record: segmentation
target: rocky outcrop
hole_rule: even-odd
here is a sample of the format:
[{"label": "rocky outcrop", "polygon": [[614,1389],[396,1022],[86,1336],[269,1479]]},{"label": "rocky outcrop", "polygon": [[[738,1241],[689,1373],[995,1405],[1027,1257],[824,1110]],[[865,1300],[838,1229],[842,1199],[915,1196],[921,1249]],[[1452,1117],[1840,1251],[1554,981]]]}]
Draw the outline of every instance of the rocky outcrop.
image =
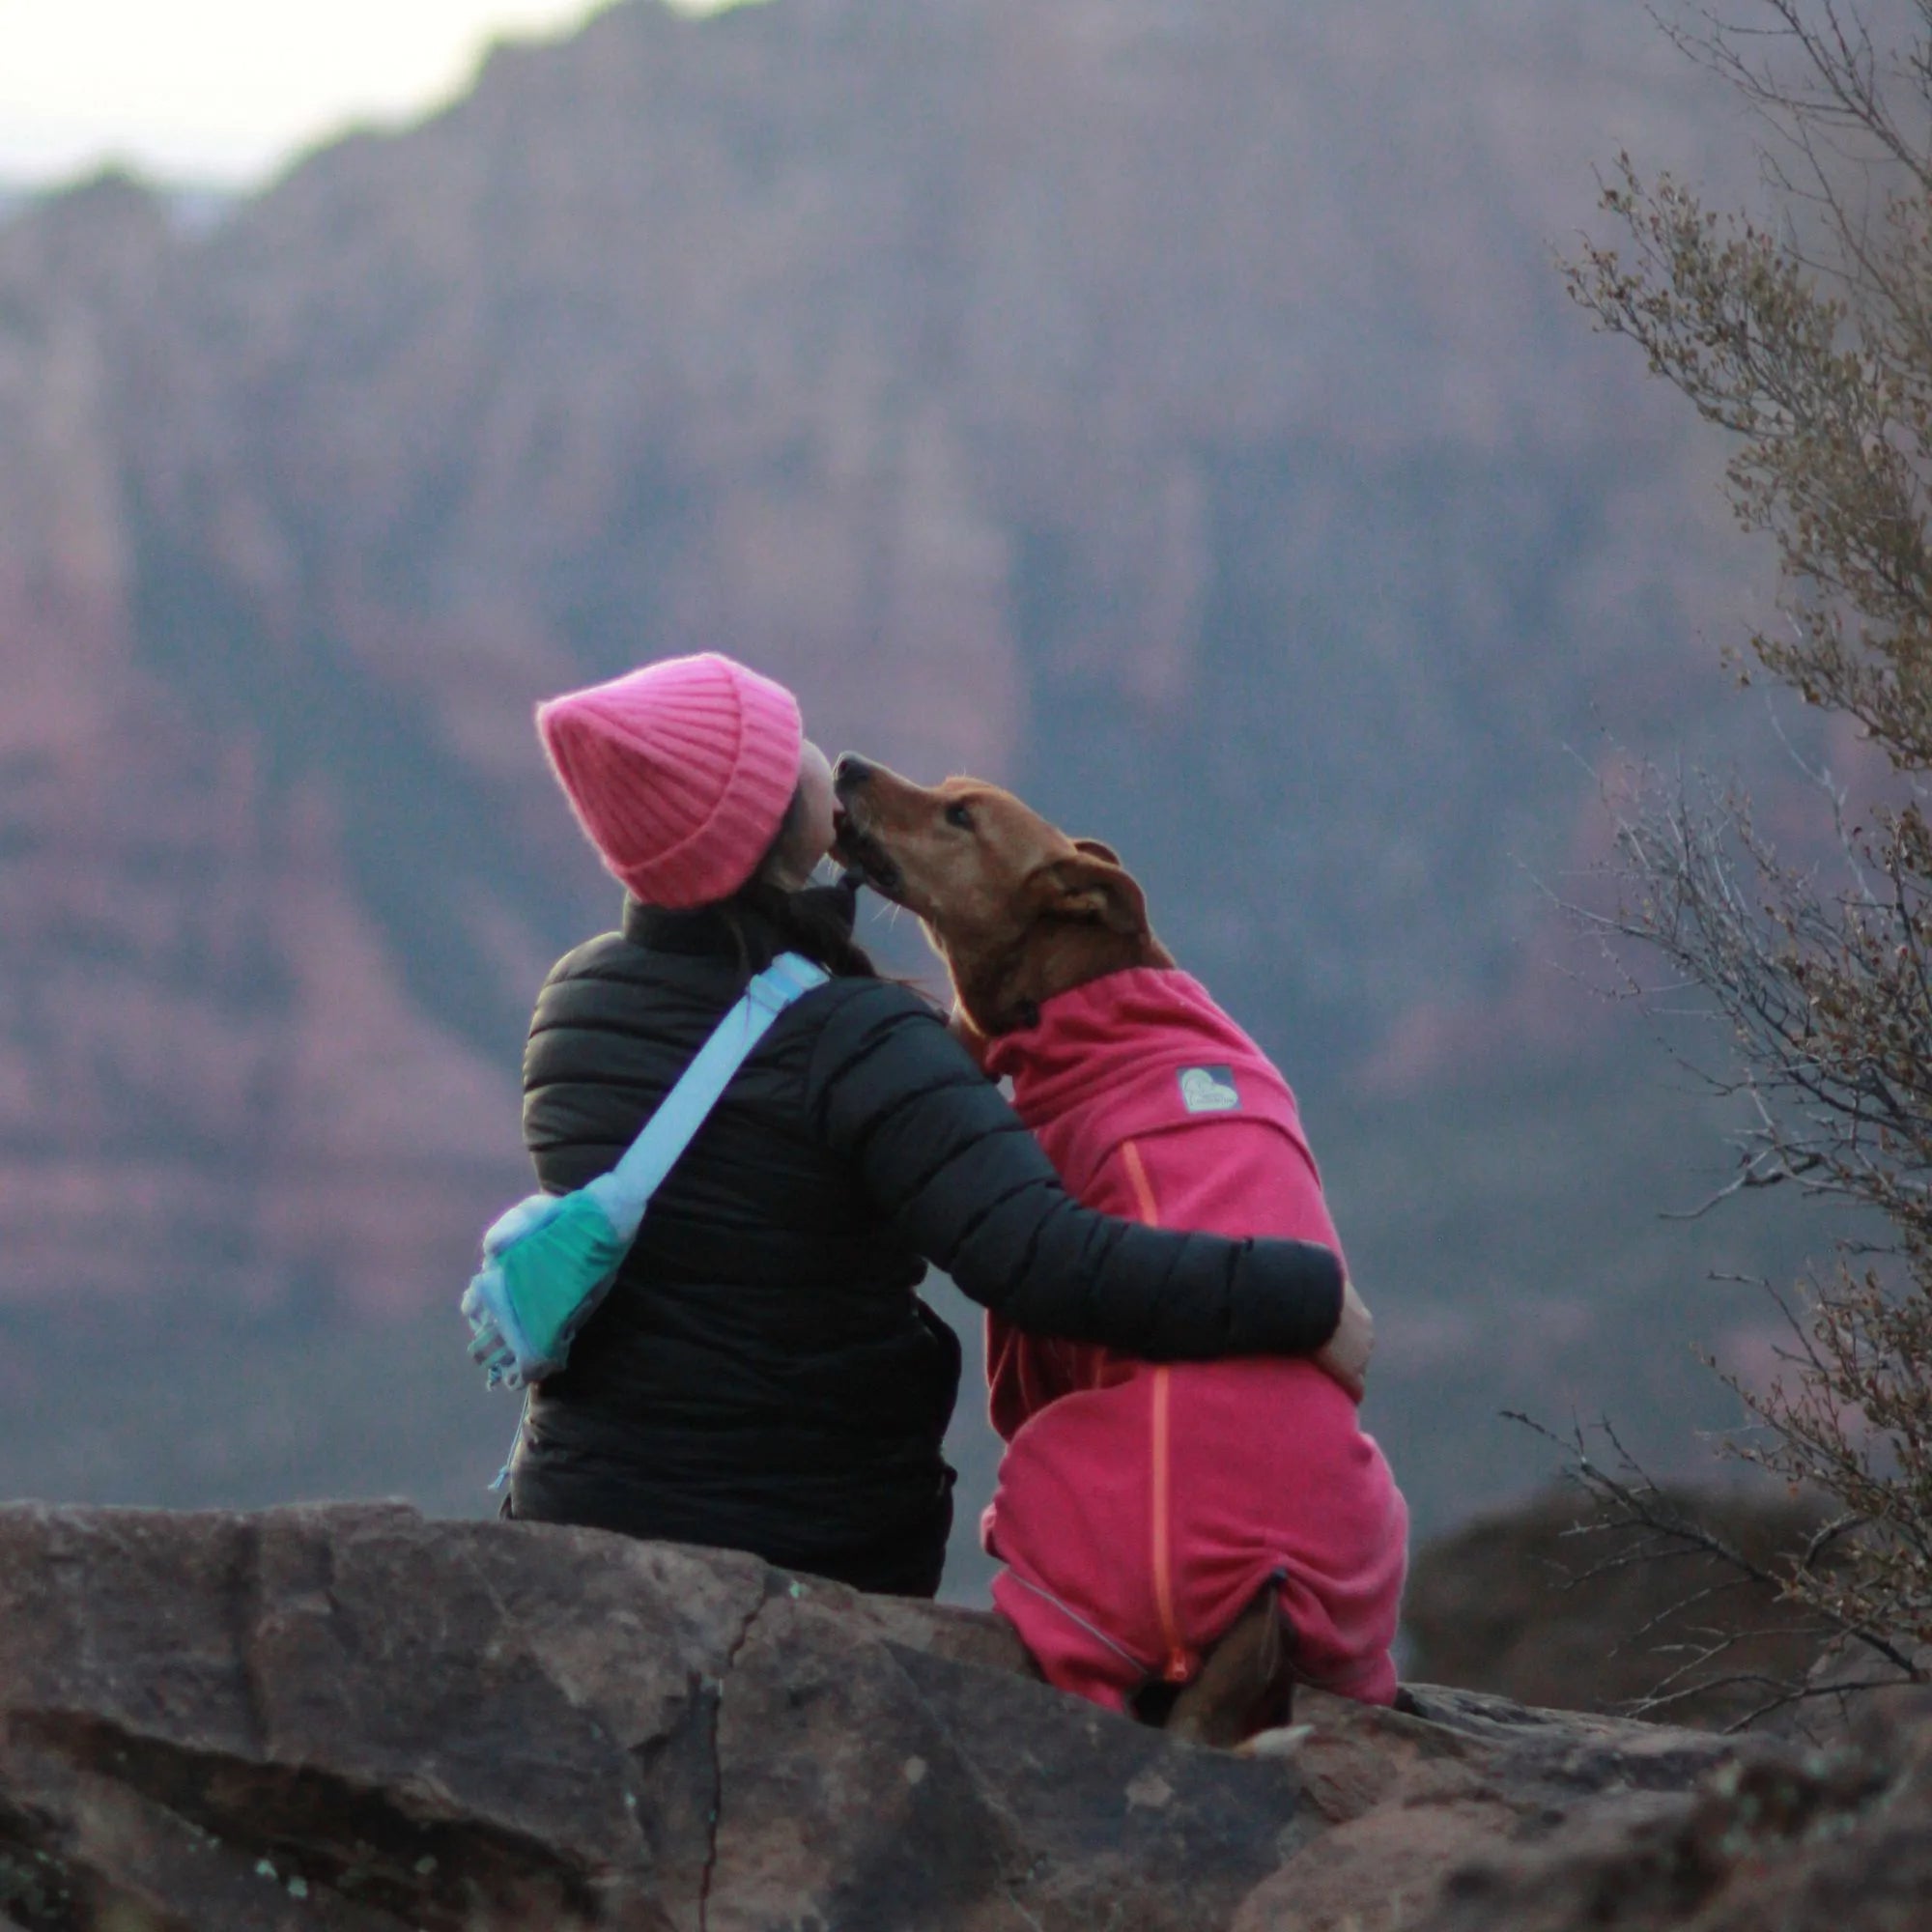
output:
[{"label": "rocky outcrop", "polygon": [[[191,444],[202,395],[177,306],[186,257],[158,202],[132,183],[109,179],[21,215],[0,240],[0,1303],[72,1304],[80,1282],[90,1299],[227,1311],[299,1297],[313,1310],[395,1308],[441,1296],[488,1205],[522,1184],[514,1120],[514,1034],[494,1065],[412,996],[345,840],[339,780],[289,764],[261,725],[180,680],[147,644],[158,566],[142,509],[153,489],[141,452]],[[307,689],[294,693],[313,731],[327,715]],[[218,654],[241,640],[203,633],[198,645]]]},{"label": "rocky outcrop", "polygon": [[[1418,1550],[1404,1594],[1404,1624],[1414,1670],[1433,1681],[1493,1692],[1528,1703],[1605,1712],[1625,1711],[1660,1696],[1671,1721],[1721,1729],[1778,1703],[1778,1686],[1803,1687],[1819,1654],[1817,1618],[1784,1598],[1777,1587],[1675,1537],[1607,1520],[1585,1494],[1561,1489],[1513,1509],[1487,1514]],[[1663,1507],[1713,1536],[1772,1578],[1802,1552],[1824,1520],[1816,1504],[1776,1493],[1678,1490],[1662,1498]]]},{"label": "rocky outcrop", "polygon": [[1919,1932],[1932,1918],[1932,1698],[1921,1687],[1913,1701],[1872,1711],[1856,1728],[1856,1745],[1838,1753],[1774,1751],[1749,1753],[1703,1779],[1690,1795],[1661,1801],[1615,1800],[1563,1822],[1544,1841],[1484,1852],[1450,1875],[1416,1932]]},{"label": "rocky outcrop", "polygon": [[[392,1927],[965,1928],[1227,1928],[1262,1932],[1690,1924],[1710,1898],[1763,1894],[1773,1867],[1799,1862],[1819,1896],[1870,1850],[1897,1851],[1900,1888],[1925,1864],[1899,1834],[1922,1828],[1925,1734],[1903,1724],[1862,1758],[1808,1761],[1776,1748],[1415,1687],[1400,1712],[1375,1712],[1305,1692],[1296,1731],[1245,1757],[1179,1745],[1039,1685],[998,1621],[784,1576],[753,1559],[534,1525],[434,1523],[398,1505],[184,1515],[15,1506],[0,1511],[0,1912],[21,1927],[156,1932]],[[1846,1915],[1848,1932],[1908,1921]]]}]

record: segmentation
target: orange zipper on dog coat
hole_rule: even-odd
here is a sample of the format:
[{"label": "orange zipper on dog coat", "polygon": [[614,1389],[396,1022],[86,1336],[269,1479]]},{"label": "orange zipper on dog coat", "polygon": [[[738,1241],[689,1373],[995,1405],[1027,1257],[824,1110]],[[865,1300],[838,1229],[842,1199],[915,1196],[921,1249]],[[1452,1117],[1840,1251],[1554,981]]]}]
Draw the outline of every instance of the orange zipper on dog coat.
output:
[{"label": "orange zipper on dog coat", "polygon": [[[1188,1653],[1181,1637],[1174,1603],[1171,1536],[1171,1370],[1164,1364],[1152,1370],[1151,1392],[1151,1559],[1155,1605],[1166,1653],[1162,1675],[1169,1683],[1185,1683],[1191,1673]],[[1122,1143],[1121,1151],[1144,1224],[1160,1226],[1156,1200],[1137,1145],[1131,1140]]]}]

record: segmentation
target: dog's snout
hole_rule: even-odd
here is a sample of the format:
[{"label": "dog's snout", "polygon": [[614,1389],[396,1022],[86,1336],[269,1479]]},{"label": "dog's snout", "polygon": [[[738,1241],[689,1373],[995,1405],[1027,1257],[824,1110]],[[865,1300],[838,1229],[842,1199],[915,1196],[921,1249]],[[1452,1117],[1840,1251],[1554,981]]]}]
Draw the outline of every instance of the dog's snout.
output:
[{"label": "dog's snout", "polygon": [[835,787],[841,793],[865,786],[874,775],[876,767],[856,753],[847,752],[840,754],[834,767]]}]

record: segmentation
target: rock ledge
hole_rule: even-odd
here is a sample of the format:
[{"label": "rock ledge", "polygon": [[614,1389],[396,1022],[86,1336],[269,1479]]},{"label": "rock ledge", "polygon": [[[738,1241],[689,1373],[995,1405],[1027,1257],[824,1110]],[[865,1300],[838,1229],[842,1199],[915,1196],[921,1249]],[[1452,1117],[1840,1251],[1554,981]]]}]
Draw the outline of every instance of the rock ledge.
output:
[{"label": "rock ledge", "polygon": [[1305,1697],[1312,1732],[1285,1753],[1241,1757],[1173,1743],[1033,1682],[998,1620],[788,1577],[753,1558],[532,1525],[433,1521],[401,1505],[311,1506],[237,1516],[24,1506],[0,1507],[0,1914],[21,1927],[154,1932],[617,1927],[911,1932],[923,1927],[1049,1932],[1481,1925],[1571,1924],[1565,1881],[1701,1833],[1709,1854],[1679,1900],[1694,1907],[1727,1884],[1719,1812],[1808,1777],[1793,1842],[1831,1817],[1839,1848],[1903,1776],[1869,1764],[1827,1774],[1777,1748],[1416,1687],[1401,1713]]}]

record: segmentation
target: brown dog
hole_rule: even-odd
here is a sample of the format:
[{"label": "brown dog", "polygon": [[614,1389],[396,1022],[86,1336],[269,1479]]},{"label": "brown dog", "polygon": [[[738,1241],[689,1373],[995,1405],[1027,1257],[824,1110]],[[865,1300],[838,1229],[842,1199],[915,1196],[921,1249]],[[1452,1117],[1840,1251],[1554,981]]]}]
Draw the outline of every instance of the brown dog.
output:
[{"label": "brown dog", "polygon": [[[1208,1218],[1179,1218],[1170,1224],[1205,1228],[1227,1212],[1239,1221],[1259,1195],[1262,1220],[1216,1233],[1288,1233],[1334,1243],[1291,1096],[1253,1046],[1183,974],[1151,929],[1144,894],[1108,845],[1062,833],[1009,793],[980,781],[956,777],[929,789],[848,753],[837,766],[839,855],[881,894],[917,914],[952,978],[955,1030],[983,1062],[1020,1061],[1037,1072],[1034,1050],[1055,1034],[1055,1016],[1081,1006],[1068,1024],[1094,1035],[1149,1018],[1149,1038],[1110,1044],[1149,1059],[1162,1082],[1178,1072],[1188,1117],[1181,1124],[1214,1131],[1186,1137],[1193,1160],[1215,1170],[1212,1182],[1177,1182],[1168,1204]],[[1174,1372],[988,1329],[995,1424],[1010,1442],[1023,1427],[1026,1456],[1010,1453],[1002,1472],[1002,1497],[1016,1467],[1038,1494],[1078,1463],[1077,1431],[1092,1454],[1094,1401],[1123,1409],[1137,1400],[1123,1386],[1138,1375],[1151,1384],[1161,1494],[1186,1453],[1168,1438],[1189,1417],[1204,1443],[1223,1429],[1234,1452],[1218,1461],[1229,1481],[1280,1489],[1283,1464],[1303,1460],[1304,1441],[1285,1445],[1270,1476],[1256,1448],[1271,1425],[1254,1419],[1300,1404],[1328,1441],[1348,1436],[1337,1461],[1336,1495],[1360,1493],[1367,1516],[1382,1507],[1398,1546],[1391,1556],[1380,1530],[1348,1558],[1355,1593],[1391,1631],[1405,1516],[1384,1465],[1333,1382],[1358,1400],[1373,1326],[1350,1287],[1344,1325],[1318,1362],[1327,1396],[1308,1392],[1308,1363],[1179,1365]],[[1216,1599],[1191,1643],[1174,1610],[1188,1582],[1163,1566],[1185,1566],[1165,1520],[1155,1537],[1163,1655],[1146,1660],[1171,1685],[1185,1684],[1166,1721],[1190,1736],[1226,1743],[1285,1711],[1290,1663],[1277,1601],[1305,1608],[1317,1655],[1328,1637],[1332,1686],[1379,1699],[1394,1690],[1382,1632],[1334,1631],[1325,1606],[1282,1578],[1281,1551],[1304,1550],[1325,1565],[1334,1553],[1277,1526],[1271,1491],[1247,1513],[1257,1564],[1240,1570],[1246,1546],[1200,1552],[1215,1575],[1246,1577],[1241,1605]],[[1156,1094],[1144,1083],[1123,1104],[1132,1122],[1110,1121],[1103,1130],[1127,1156],[1137,1191],[1109,1202],[1093,1167],[1031,1118],[1076,1194],[1157,1221],[1162,1208],[1140,1154],[1174,1171],[1176,1131],[1145,1117],[1176,1101],[1171,1081]],[[1027,1603],[1002,1597],[1053,1680],[1110,1703],[1127,1687],[1115,1660],[1053,1659],[1053,1627],[1041,1643]],[[1105,1591],[1072,1607],[1031,1579],[1027,1586],[1122,1659],[1127,1613],[1109,1632]],[[1297,1200],[1308,1226],[1268,1226],[1266,1218]],[[1184,1005],[1178,1058],[1163,1007],[1177,997]],[[1059,1442],[1067,1445],[1062,1467],[1041,1474],[1033,1466]],[[1062,1024],[1060,1091],[1065,1092],[1065,1024]],[[1184,1544],[1186,1503],[1171,1526]],[[1237,1064],[1184,1066],[1187,1057]],[[1098,1550],[1090,1569],[1114,1561]]]},{"label": "brown dog", "polygon": [[1173,966],[1173,958],[1151,930],[1144,894],[1111,848],[1097,839],[1069,838],[1004,789],[971,778],[952,778],[930,789],[848,753],[838,760],[834,776],[840,809],[838,853],[880,894],[916,914],[952,976],[959,1030],[970,1037],[997,1036],[1022,1025],[1049,998],[1115,971],[1137,966]]}]

